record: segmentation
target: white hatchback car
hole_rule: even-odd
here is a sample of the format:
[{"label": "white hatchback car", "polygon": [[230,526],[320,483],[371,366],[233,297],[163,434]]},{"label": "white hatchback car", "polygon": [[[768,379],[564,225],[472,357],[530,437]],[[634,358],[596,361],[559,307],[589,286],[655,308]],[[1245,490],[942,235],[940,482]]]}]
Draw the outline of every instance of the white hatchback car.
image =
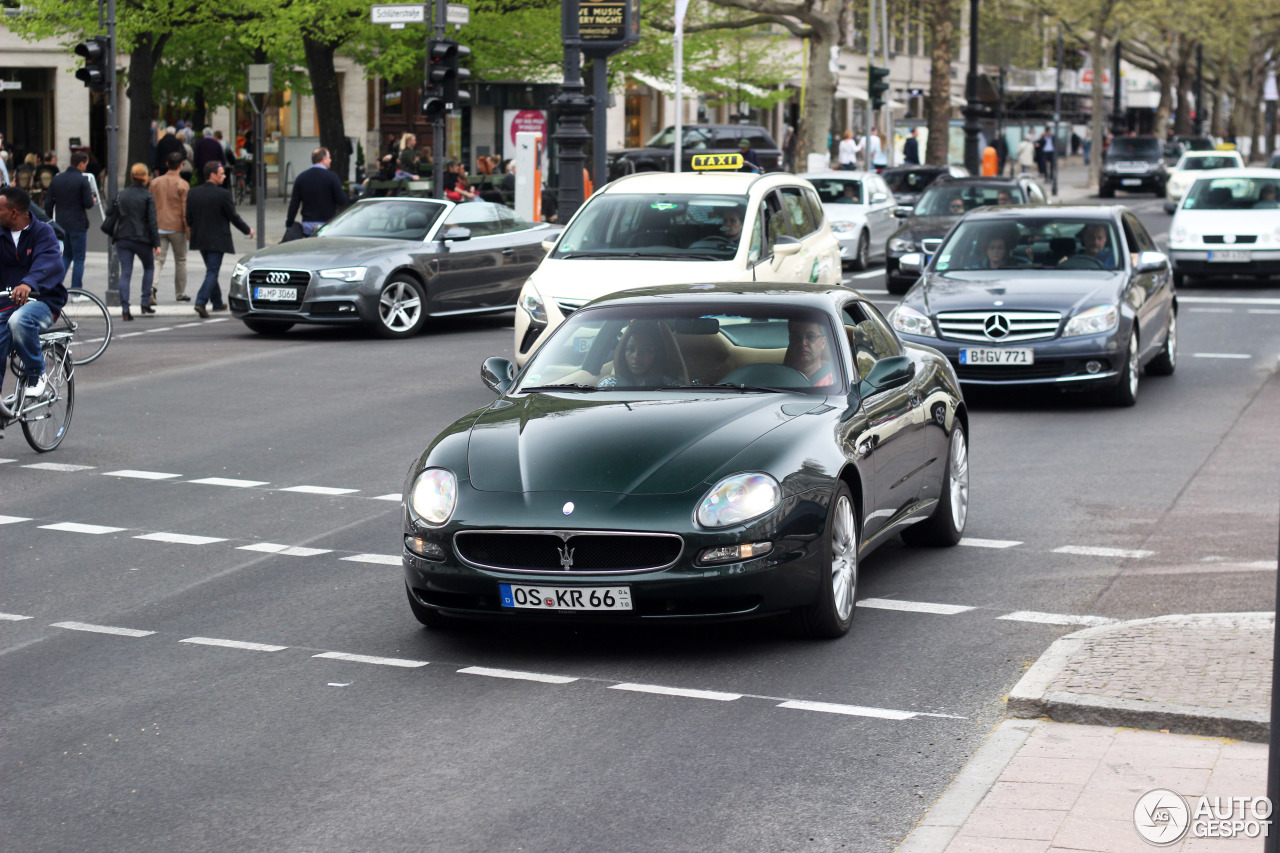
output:
[{"label": "white hatchback car", "polygon": [[840,247],[842,261],[855,270],[866,269],[872,257],[883,259],[888,238],[900,227],[893,213],[898,203],[889,187],[881,176],[873,172],[849,171],[831,171],[799,174],[815,187]]},{"label": "white hatchback car", "polygon": [[1176,285],[1180,286],[1189,277],[1217,278],[1245,275],[1263,279],[1280,277],[1280,169],[1256,168],[1219,169],[1202,176],[1194,183],[1173,218],[1169,238],[1170,257]]},{"label": "white hatchback car", "polygon": [[1188,151],[1181,156],[1174,167],[1170,170],[1166,190],[1165,212],[1170,214],[1174,213],[1179,203],[1196,180],[1207,171],[1226,168],[1242,168],[1246,165],[1238,151],[1202,151]]},{"label": "white hatchback car", "polygon": [[840,249],[812,184],[791,174],[706,171],[690,173],[640,172],[609,183],[590,197],[574,214],[541,263],[524,285],[516,310],[514,341],[516,364],[521,366],[567,315],[593,299],[612,292],[655,285],[743,281],[840,283],[842,279]]}]

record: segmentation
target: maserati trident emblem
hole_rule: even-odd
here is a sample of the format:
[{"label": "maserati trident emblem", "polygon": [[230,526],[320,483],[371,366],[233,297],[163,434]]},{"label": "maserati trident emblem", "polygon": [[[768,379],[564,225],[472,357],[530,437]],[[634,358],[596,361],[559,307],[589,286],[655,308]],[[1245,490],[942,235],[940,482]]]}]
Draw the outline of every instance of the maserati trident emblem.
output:
[{"label": "maserati trident emblem", "polygon": [[1010,324],[1008,320],[1004,315],[997,313],[992,313],[985,321],[983,326],[984,332],[988,338],[995,340],[1001,339],[1007,336],[1010,331]]},{"label": "maserati trident emblem", "polygon": [[562,548],[557,548],[562,569],[570,569],[573,565],[573,556],[574,550],[566,545]]}]

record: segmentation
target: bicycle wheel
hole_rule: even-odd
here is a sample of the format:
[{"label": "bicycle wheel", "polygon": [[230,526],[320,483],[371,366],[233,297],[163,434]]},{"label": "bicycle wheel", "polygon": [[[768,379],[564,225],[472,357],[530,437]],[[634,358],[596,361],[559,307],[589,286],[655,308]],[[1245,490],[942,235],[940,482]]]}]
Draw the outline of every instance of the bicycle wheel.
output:
[{"label": "bicycle wheel", "polygon": [[72,294],[86,297],[83,301],[68,301],[61,312],[59,321],[52,329],[72,331],[70,346],[72,362],[76,365],[84,365],[97,359],[108,348],[112,333],[112,322],[107,308],[101,299],[92,293],[82,290],[71,290]]},{"label": "bicycle wheel", "polygon": [[27,401],[21,416],[23,433],[30,446],[39,453],[53,451],[63,440],[71,422],[74,405],[74,376],[68,372],[69,356],[64,356],[61,347],[46,349],[46,372],[48,376],[48,386],[43,397],[34,402]]}]

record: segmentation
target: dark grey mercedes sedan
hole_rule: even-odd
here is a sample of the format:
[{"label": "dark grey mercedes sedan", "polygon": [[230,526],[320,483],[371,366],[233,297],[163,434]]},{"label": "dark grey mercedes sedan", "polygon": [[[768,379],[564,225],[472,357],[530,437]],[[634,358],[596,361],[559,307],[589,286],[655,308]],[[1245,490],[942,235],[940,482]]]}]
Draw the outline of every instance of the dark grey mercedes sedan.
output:
[{"label": "dark grey mercedes sedan", "polygon": [[543,241],[554,239],[561,226],[526,222],[505,206],[475,200],[459,204],[432,198],[370,198],[356,203],[320,229],[315,236],[264,248],[242,258],[233,269],[229,298],[230,311],[254,331],[264,334],[281,334],[296,324],[363,324],[386,338],[414,336],[428,317],[513,311],[521,287],[545,255]]},{"label": "dark grey mercedes sedan", "polygon": [[1055,207],[1027,206],[982,209],[968,214],[948,234],[926,265],[921,254],[904,255],[901,266],[921,276],[889,318],[904,341],[930,345],[951,360],[961,383],[976,385],[1037,385],[1102,391],[1116,405],[1133,406],[1143,368],[1148,375],[1171,375],[1176,365],[1176,293],[1169,262],[1135,215],[1122,206]]}]

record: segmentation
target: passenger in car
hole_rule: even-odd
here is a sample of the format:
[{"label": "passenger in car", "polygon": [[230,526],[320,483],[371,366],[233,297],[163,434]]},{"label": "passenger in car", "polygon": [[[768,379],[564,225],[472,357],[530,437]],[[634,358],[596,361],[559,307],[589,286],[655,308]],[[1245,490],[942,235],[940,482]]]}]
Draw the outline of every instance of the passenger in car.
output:
[{"label": "passenger in car", "polygon": [[1084,227],[1079,234],[1081,247],[1074,257],[1090,257],[1099,263],[1103,269],[1114,270],[1116,266],[1115,255],[1108,245],[1108,227],[1100,223],[1092,223]]},{"label": "passenger in car", "polygon": [[674,350],[674,346],[657,322],[649,321],[635,321],[630,324],[618,343],[613,363],[613,375],[603,378],[598,384],[599,388],[622,387],[670,387],[684,384],[677,375],[683,372],[679,355]]},{"label": "passenger in car", "polygon": [[950,200],[948,207],[948,212],[951,214],[963,214],[965,211],[965,204],[963,198],[957,197]]},{"label": "passenger in car", "polygon": [[1260,187],[1258,199],[1253,206],[1256,209],[1276,209],[1280,204],[1277,200],[1277,185],[1270,183],[1266,183]]},{"label": "passenger in car", "polygon": [[983,252],[983,256],[980,268],[985,269],[994,269],[1007,268],[1019,265],[1019,259],[1013,255],[1014,241],[1010,236],[1001,231],[996,231],[988,236]]},{"label": "passenger in car", "polygon": [[789,341],[783,364],[797,370],[808,378],[812,386],[819,387],[835,385],[835,376],[833,358],[833,349],[829,342],[827,327],[823,323],[798,320],[791,320],[788,324]]}]

